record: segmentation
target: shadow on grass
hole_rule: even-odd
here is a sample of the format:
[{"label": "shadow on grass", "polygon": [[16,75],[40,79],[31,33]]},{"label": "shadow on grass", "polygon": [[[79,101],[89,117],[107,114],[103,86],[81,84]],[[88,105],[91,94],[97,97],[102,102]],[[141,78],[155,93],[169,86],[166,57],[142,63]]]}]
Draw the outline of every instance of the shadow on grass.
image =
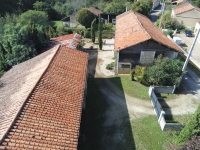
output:
[{"label": "shadow on grass", "polygon": [[[135,150],[135,145],[132,132],[130,120],[124,94],[122,90],[116,89],[114,85],[110,82],[108,78],[101,78],[100,75],[94,73],[95,68],[96,64],[98,64],[97,60],[93,59],[89,61],[89,73],[93,73],[88,75],[88,90],[86,104],[86,109],[82,112],[81,129],[80,128],[81,135],[79,141],[78,150],[131,150]],[[119,80],[121,78],[115,77]],[[92,68],[93,65],[93,70]]]}]

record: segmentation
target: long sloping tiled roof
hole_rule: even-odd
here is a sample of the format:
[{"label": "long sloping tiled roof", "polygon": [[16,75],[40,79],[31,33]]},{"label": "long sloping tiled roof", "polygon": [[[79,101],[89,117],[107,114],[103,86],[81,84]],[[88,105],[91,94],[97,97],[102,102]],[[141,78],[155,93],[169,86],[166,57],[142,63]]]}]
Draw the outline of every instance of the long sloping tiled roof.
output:
[{"label": "long sloping tiled roof", "polygon": [[117,17],[116,24],[115,39],[115,43],[114,47],[115,51],[124,49],[127,47],[133,46],[135,45],[151,39],[159,43],[176,51],[181,52],[180,48],[172,41],[168,38],[158,29],[155,26],[147,17],[142,15],[142,14],[130,10],[118,16]]},{"label": "long sloping tiled roof", "polygon": [[18,117],[5,138],[1,144],[0,149],[68,149],[77,149],[79,129],[80,125],[82,107],[86,78],[88,58],[88,54],[74,49],[71,49],[65,46],[61,46],[52,60],[50,64],[42,77],[26,101]]},{"label": "long sloping tiled roof", "polygon": [[103,12],[93,7],[89,7],[88,10],[92,13],[97,16],[103,13]]},{"label": "long sloping tiled roof", "polygon": [[30,93],[43,73],[45,71],[51,60],[55,54],[58,48],[58,46],[56,46],[37,56],[31,59],[12,67],[12,68],[3,75],[0,79],[0,85],[1,83],[0,90],[0,142],[4,136],[11,125],[17,114]]},{"label": "long sloping tiled roof", "polygon": [[176,15],[181,13],[189,11],[194,9],[200,11],[200,8],[198,8],[189,3],[185,3],[181,5],[173,8],[174,12]]},{"label": "long sloping tiled roof", "polygon": [[70,34],[57,37],[49,39],[52,41],[56,43],[57,44],[61,44],[73,49],[76,48],[81,38],[81,35],[76,33],[77,34]]}]

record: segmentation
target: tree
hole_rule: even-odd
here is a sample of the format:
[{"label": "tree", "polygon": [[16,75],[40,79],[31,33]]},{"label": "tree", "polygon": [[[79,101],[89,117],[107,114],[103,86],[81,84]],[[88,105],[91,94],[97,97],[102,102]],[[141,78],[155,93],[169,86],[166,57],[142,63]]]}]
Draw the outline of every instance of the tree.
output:
[{"label": "tree", "polygon": [[98,31],[98,37],[99,47],[101,51],[102,49],[102,43],[103,45],[102,36],[102,26],[101,17],[99,14],[99,18]]},{"label": "tree", "polygon": [[121,3],[111,2],[113,3],[109,3],[108,6],[107,4],[104,10],[104,12],[109,14],[112,13],[116,14],[120,14],[124,12],[125,12],[126,8],[125,5],[120,2]]},{"label": "tree", "polygon": [[31,10],[29,10],[20,15],[18,22],[19,23],[23,25],[26,25],[29,21],[34,23],[35,24],[41,25],[43,26],[47,26],[49,25],[48,16],[45,12],[41,11]]},{"label": "tree", "polygon": [[77,18],[76,18],[78,22],[84,26],[86,27],[84,28],[89,28],[91,26],[91,22],[95,19],[95,15],[90,12],[87,8],[82,8],[82,9],[78,11]]},{"label": "tree", "polygon": [[132,8],[133,10],[138,12],[146,16],[148,16],[150,13],[152,9],[153,4],[152,0],[140,0],[138,1],[133,3]]},{"label": "tree", "polygon": [[95,38],[96,24],[96,18],[92,21],[91,28],[91,34],[92,42],[94,43],[95,42]]},{"label": "tree", "polygon": [[40,1],[36,1],[33,5],[33,8],[38,11],[44,11],[47,15],[48,13],[48,16],[51,20],[55,18],[56,17],[56,13],[54,9],[48,4],[50,3]]},{"label": "tree", "polygon": [[[161,28],[168,29],[172,29],[176,28],[177,24],[177,21],[173,18],[171,17],[171,13],[172,12],[168,11],[167,12],[163,14],[161,25]],[[159,18],[156,23],[157,26],[159,26],[160,20]]]},{"label": "tree", "polygon": [[144,78],[144,82],[145,82],[151,85],[166,86],[171,86],[176,84],[180,82],[180,77],[183,73],[182,71],[183,61],[182,63],[179,59],[173,60],[167,57],[163,57],[163,59],[161,55],[157,58],[156,58],[151,66],[147,67],[145,73]]}]

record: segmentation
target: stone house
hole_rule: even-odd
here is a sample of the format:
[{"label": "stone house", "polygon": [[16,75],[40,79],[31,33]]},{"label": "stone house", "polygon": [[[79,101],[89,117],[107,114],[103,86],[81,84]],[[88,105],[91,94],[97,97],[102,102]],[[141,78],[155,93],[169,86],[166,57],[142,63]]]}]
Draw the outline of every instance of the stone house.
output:
[{"label": "stone house", "polygon": [[156,57],[161,54],[165,57],[168,57],[175,60],[178,54],[181,50],[173,41],[168,38],[158,29],[155,26],[147,17],[139,13],[138,13],[131,10],[117,16],[116,23],[115,40],[114,47],[115,57],[116,55],[115,72],[117,74],[126,74],[130,73],[130,69],[136,66],[137,65],[147,65],[151,64]]},{"label": "stone house", "polygon": [[172,11],[171,16],[176,19],[179,23],[184,25],[189,28],[190,28],[194,27],[196,23],[200,18],[200,8],[196,7],[189,3],[185,3],[181,5],[173,8]]}]

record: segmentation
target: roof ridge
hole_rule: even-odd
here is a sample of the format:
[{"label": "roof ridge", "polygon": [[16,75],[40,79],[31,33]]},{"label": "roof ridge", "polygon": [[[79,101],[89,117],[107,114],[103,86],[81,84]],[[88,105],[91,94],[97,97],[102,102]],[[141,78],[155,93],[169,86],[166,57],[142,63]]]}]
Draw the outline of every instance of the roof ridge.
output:
[{"label": "roof ridge", "polygon": [[[133,13],[135,13],[134,17],[135,15],[136,17],[136,18],[141,26],[144,30],[147,35],[148,35],[149,39],[151,39],[152,38],[145,28],[144,27],[143,25],[136,14],[136,12],[133,11]],[[139,16],[140,14],[137,13]]]},{"label": "roof ridge", "polygon": [[59,43],[58,49],[57,47],[56,51],[53,56],[49,62],[47,66],[44,70],[40,77],[39,77],[37,81],[33,87],[30,91],[28,95],[25,99],[18,111],[15,116],[11,123],[7,129],[4,135],[1,137],[0,142],[1,144],[2,142],[5,138],[5,137],[8,133],[14,124],[18,117],[21,112],[21,111],[30,97],[33,92],[40,81],[49,67],[52,62],[57,54],[59,49],[60,49],[61,45]]}]

